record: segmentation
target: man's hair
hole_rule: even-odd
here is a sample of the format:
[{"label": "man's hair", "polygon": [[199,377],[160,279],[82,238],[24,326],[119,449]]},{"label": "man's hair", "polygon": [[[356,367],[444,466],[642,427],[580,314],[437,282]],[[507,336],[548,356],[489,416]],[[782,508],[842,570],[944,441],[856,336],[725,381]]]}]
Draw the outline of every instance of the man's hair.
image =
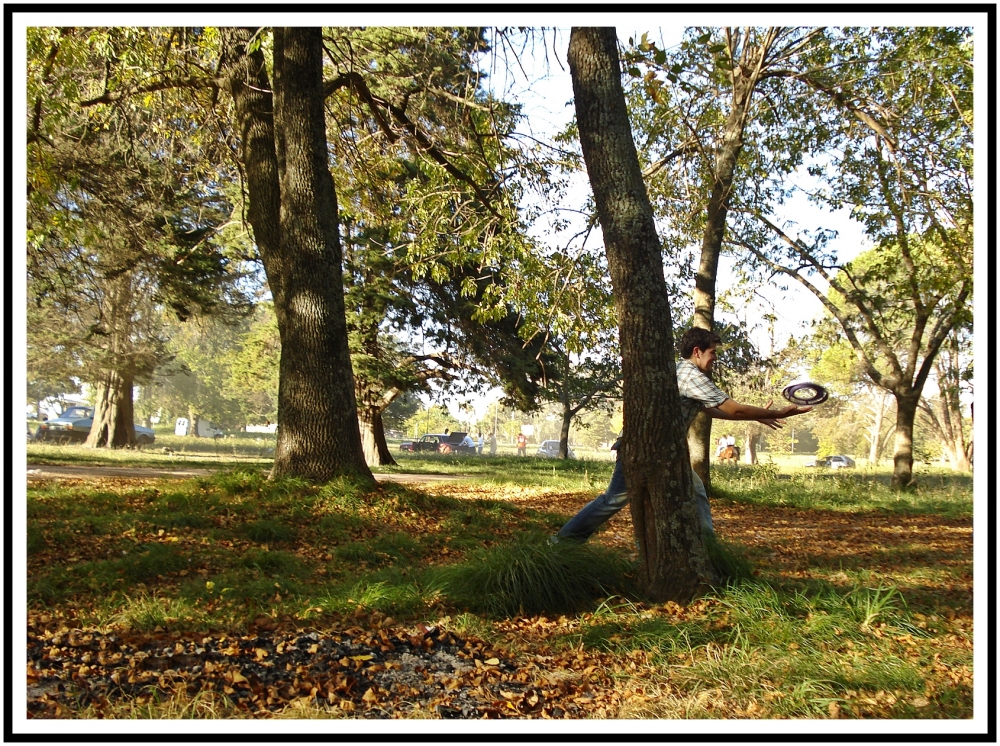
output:
[{"label": "man's hair", "polygon": [[695,348],[706,350],[713,346],[718,344],[721,340],[718,334],[702,328],[695,327],[686,331],[683,336],[681,342],[681,357],[687,359],[691,357]]}]

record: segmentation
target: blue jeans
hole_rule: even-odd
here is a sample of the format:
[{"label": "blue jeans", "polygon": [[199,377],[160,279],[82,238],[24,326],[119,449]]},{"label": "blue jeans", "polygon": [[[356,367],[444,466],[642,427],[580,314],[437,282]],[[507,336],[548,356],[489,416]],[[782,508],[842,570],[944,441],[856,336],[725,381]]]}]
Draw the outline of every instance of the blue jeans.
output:
[{"label": "blue jeans", "polygon": [[[616,461],[610,484],[606,491],[586,505],[558,531],[557,537],[561,539],[584,542],[604,523],[628,504],[629,498],[626,488],[621,455]],[[714,533],[710,507],[706,490],[698,475],[691,469],[692,487],[699,516],[703,527],[706,531]]]}]

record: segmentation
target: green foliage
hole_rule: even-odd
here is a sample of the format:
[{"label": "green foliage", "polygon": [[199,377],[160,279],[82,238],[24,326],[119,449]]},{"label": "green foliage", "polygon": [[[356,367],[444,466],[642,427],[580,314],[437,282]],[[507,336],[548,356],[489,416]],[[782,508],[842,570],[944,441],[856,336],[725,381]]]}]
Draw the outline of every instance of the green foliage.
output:
[{"label": "green foliage", "polygon": [[230,399],[236,402],[246,423],[257,423],[267,420],[277,422],[277,396],[279,379],[280,339],[273,303],[264,302],[257,305],[252,319],[244,334],[225,353],[223,362],[227,369],[227,376],[222,389]]},{"label": "green foliage", "polygon": [[[45,375],[29,375],[30,380],[56,382],[69,375],[95,385],[98,420],[107,409],[130,413],[132,385],[146,382],[156,368],[171,358],[162,319],[167,311],[180,319],[246,309],[243,257],[248,246],[245,235],[226,227],[235,208],[226,186],[233,181],[223,165],[224,142],[206,119],[215,108],[167,85],[144,95],[132,94],[152,77],[189,74],[211,52],[196,30],[120,28],[42,28],[29,31],[28,88],[31,99],[28,114],[28,298],[37,316],[60,322],[29,325],[30,365]],[[91,445],[126,445],[127,437],[118,432],[94,440]],[[178,34],[189,40],[179,61],[174,46]]]}]

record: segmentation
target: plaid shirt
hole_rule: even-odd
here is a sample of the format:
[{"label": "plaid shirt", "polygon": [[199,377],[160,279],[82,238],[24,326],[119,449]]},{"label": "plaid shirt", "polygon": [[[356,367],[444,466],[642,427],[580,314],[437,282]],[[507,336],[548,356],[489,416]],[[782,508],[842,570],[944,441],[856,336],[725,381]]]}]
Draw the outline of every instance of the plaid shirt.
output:
[{"label": "plaid shirt", "polygon": [[729,397],[714,384],[708,376],[689,360],[681,359],[676,367],[678,387],[681,399],[681,413],[684,419],[684,428],[688,428],[700,410],[720,406]]}]

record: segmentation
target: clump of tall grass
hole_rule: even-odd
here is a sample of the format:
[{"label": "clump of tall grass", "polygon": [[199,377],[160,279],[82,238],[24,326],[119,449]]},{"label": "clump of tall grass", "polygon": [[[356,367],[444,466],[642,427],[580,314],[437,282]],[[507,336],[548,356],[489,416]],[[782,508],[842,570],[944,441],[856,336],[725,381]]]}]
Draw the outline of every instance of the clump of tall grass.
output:
[{"label": "clump of tall grass", "polygon": [[741,548],[723,540],[713,533],[705,533],[705,539],[706,547],[709,557],[721,584],[725,585],[750,580],[753,576],[753,569],[752,565]]},{"label": "clump of tall grass", "polygon": [[466,562],[441,570],[440,581],[443,593],[456,605],[496,617],[512,616],[518,614],[563,613],[581,610],[598,598],[616,594],[633,595],[635,591],[631,575],[632,565],[620,555],[599,547],[564,542],[553,544],[538,536],[530,536],[509,543],[474,552]]}]

